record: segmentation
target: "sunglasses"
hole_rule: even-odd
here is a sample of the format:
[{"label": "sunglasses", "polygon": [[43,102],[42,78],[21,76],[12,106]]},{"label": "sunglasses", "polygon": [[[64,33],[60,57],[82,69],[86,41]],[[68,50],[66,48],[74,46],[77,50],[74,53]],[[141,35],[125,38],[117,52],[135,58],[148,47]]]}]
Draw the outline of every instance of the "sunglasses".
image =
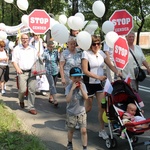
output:
[{"label": "sunglasses", "polygon": [[97,46],[95,45],[100,46],[100,43],[92,43],[92,46]]}]

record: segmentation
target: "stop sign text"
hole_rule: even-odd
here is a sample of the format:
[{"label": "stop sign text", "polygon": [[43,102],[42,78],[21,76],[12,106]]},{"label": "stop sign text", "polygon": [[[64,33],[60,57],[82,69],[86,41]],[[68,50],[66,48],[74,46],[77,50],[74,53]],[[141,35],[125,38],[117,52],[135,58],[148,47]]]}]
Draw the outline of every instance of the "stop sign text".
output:
[{"label": "stop sign text", "polygon": [[29,28],[36,34],[43,34],[47,32],[49,30],[50,26],[50,17],[45,10],[37,9],[33,10],[29,15]]},{"label": "stop sign text", "polygon": [[121,37],[119,37],[117,41],[116,41],[114,45],[114,49],[113,54],[114,60],[116,67],[123,70],[124,68],[128,62],[128,56],[129,50],[128,45],[126,41],[127,40]]},{"label": "stop sign text", "polygon": [[117,19],[112,19],[112,21],[114,24],[115,25],[126,25],[130,23],[131,21],[131,19],[129,18],[121,18]]},{"label": "stop sign text", "polygon": [[113,22],[114,24],[114,29],[115,27],[114,31],[119,35],[126,35],[132,30],[133,26],[133,20],[132,16],[128,11],[124,10],[116,10],[112,15],[109,20]]},{"label": "stop sign text", "polygon": [[43,24],[44,24],[48,23],[48,19],[47,18],[43,18],[31,17],[30,19],[30,23],[31,23],[35,24],[33,23],[40,24],[38,23]]}]

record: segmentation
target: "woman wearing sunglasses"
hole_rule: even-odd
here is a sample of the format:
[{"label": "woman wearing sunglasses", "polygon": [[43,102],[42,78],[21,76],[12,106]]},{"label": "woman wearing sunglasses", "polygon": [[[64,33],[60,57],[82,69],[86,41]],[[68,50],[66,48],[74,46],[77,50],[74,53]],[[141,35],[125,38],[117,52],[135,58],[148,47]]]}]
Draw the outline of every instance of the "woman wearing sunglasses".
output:
[{"label": "woman wearing sunglasses", "polygon": [[102,82],[106,80],[107,77],[103,74],[104,72],[103,68],[105,63],[108,65],[111,70],[117,74],[118,74],[118,70],[112,65],[109,58],[107,57],[106,56],[104,52],[100,50],[100,44],[101,42],[100,37],[93,35],[92,38],[92,43],[90,49],[82,53],[82,68],[83,72],[85,75],[83,78],[83,80],[86,86],[88,93],[88,99],[85,103],[86,112],[87,112],[91,111],[92,107],[92,104],[94,96],[95,95],[97,100],[98,106],[98,118],[100,122],[100,126],[99,137],[102,137],[104,140],[108,138],[108,136],[105,130],[104,129],[104,122],[102,118],[102,114],[104,110],[101,106],[101,100],[105,97],[104,94],[103,89]]}]

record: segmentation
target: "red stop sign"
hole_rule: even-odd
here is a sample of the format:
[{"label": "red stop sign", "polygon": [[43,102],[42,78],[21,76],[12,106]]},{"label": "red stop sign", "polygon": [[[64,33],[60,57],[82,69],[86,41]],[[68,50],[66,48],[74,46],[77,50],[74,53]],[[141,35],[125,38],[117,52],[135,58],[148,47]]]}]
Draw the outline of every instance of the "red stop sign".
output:
[{"label": "red stop sign", "polygon": [[29,27],[33,33],[34,32],[36,34],[44,34],[50,27],[50,17],[45,10],[37,9],[33,10],[29,15]]},{"label": "red stop sign", "polygon": [[128,62],[129,47],[128,46],[127,42],[125,38],[119,37],[118,39],[114,44],[114,49],[113,54],[114,60],[116,67],[122,70],[123,70]]},{"label": "red stop sign", "polygon": [[109,19],[109,20],[113,22],[115,26],[113,27],[115,28],[114,31],[119,35],[126,35],[132,30],[133,26],[133,18],[131,14],[126,10],[116,10]]}]

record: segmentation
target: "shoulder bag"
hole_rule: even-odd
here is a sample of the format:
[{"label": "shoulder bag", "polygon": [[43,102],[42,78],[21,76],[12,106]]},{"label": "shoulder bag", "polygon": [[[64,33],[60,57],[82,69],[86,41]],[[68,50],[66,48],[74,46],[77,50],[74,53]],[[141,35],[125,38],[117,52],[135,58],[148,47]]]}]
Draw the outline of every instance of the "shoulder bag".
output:
[{"label": "shoulder bag", "polygon": [[46,69],[44,64],[40,57],[35,61],[35,62],[32,67],[31,70],[31,77],[34,76],[36,76],[46,74]]},{"label": "shoulder bag", "polygon": [[138,63],[132,51],[130,49],[130,52],[132,55],[137,65],[137,66],[138,67],[134,68],[134,72],[136,80],[141,82],[146,78],[146,74],[144,70],[142,69],[141,68]]}]

